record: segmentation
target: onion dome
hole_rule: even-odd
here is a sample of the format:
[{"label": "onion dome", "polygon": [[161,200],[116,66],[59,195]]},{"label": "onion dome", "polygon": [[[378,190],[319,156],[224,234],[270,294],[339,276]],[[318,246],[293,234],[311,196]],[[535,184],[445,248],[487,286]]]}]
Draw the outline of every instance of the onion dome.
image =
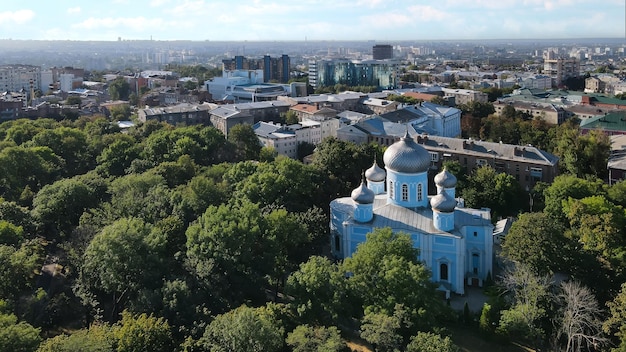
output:
[{"label": "onion dome", "polygon": [[366,186],[364,179],[360,186],[353,190],[351,194],[351,197],[353,201],[359,204],[371,204],[374,202],[375,196],[374,192]]},{"label": "onion dome", "polygon": [[391,145],[385,152],[383,158],[386,168],[397,172],[408,173],[419,173],[426,172],[430,166],[431,162],[429,153],[423,147],[418,144],[409,136],[407,132],[403,138],[399,141]]},{"label": "onion dome", "polygon": [[448,213],[453,212],[458,202],[453,198],[447,193],[447,192],[443,191],[430,199],[431,208],[440,212]]},{"label": "onion dome", "polygon": [[365,176],[367,180],[375,182],[381,182],[385,180],[386,176],[386,171],[378,166],[378,164],[374,161],[373,166],[368,169],[365,172]]},{"label": "onion dome", "polygon": [[452,173],[448,172],[446,168],[445,168],[433,178],[436,185],[441,187],[444,188],[452,188],[456,187],[457,181],[457,179]]}]

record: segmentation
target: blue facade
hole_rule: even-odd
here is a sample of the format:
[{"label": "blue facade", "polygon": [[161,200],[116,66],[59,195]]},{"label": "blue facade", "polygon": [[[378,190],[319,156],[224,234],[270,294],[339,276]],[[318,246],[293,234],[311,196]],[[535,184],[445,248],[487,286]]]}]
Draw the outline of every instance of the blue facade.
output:
[{"label": "blue facade", "polygon": [[[439,290],[463,294],[467,284],[480,286],[492,269],[493,253],[493,227],[491,223],[489,210],[456,207],[456,201],[452,197],[456,180],[443,172],[435,178],[439,191],[447,193],[436,196],[428,196],[428,173],[420,167],[429,164],[429,160],[415,161],[415,156],[427,158],[429,154],[407,149],[424,147],[405,141],[394,148],[390,147],[385,153],[384,159],[398,169],[413,167],[413,172],[402,172],[386,167],[386,174],[379,172],[370,172],[370,175],[376,175],[377,179],[368,181],[368,186],[375,195],[373,200],[364,196],[364,192],[355,190],[350,197],[337,198],[331,202],[331,250],[337,258],[343,259],[351,256],[360,244],[366,240],[366,236],[375,229],[390,227],[392,231],[405,233],[411,236],[415,248],[419,249],[418,259],[431,269],[433,282],[438,283]],[[386,192],[381,187],[381,183],[387,186]],[[386,180],[380,181],[381,174]],[[388,152],[397,154],[388,156]]]}]

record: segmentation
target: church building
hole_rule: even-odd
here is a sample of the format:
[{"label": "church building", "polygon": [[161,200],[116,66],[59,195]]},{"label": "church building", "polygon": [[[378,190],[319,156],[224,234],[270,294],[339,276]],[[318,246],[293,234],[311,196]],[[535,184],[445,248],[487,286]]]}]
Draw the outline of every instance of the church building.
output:
[{"label": "church building", "polygon": [[407,135],[389,147],[383,155],[385,169],[380,168],[375,162],[365,173],[365,177],[360,186],[353,190],[350,197],[337,198],[330,203],[331,217],[331,250],[338,259],[348,258],[354,253],[358,245],[366,240],[366,235],[377,228],[391,228],[393,232],[410,234],[415,247],[419,249],[419,260],[432,270],[432,279],[447,296],[451,293],[464,294],[465,285],[481,286],[492,270],[493,250],[493,228],[489,209],[471,209],[460,206],[455,197],[456,177],[444,169],[434,177],[437,195],[429,196],[428,187],[428,170],[431,165],[430,155],[424,148]]}]

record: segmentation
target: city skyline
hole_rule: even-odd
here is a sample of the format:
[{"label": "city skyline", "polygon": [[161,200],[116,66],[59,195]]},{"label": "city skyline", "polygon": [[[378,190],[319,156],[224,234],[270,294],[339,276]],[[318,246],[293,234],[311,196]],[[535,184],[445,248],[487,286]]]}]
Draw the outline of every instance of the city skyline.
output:
[{"label": "city skyline", "polygon": [[324,40],[372,40],[384,42],[410,40],[458,40],[519,39],[626,38],[624,0],[605,0],[601,4],[577,0],[479,0],[469,3],[463,0],[443,0],[435,5],[420,1],[407,4],[403,1],[386,0],[286,1],[278,0],[270,1],[250,0],[234,1],[184,0],[116,0],[96,2],[81,2],[70,0],[54,1],[8,2],[0,12],[0,39],[31,40],[163,40],[258,41],[275,40],[279,41]]}]

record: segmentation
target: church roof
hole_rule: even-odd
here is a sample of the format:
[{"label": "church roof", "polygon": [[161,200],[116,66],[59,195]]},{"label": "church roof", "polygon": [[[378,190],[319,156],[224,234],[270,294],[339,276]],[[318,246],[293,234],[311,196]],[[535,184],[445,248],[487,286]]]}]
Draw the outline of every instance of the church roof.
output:
[{"label": "church roof", "polygon": [[[373,228],[382,228],[389,227],[396,231],[401,231],[409,233],[419,233],[445,235],[458,237],[462,236],[459,231],[462,227],[469,226],[492,226],[489,209],[455,208],[454,212],[455,230],[448,232],[442,231],[434,227],[433,220],[433,211],[429,208],[417,208],[413,209],[387,203],[386,195],[382,194],[375,197],[373,208],[374,215],[373,220],[365,224],[359,223],[359,226],[367,225]],[[331,203],[331,208],[346,214],[351,218],[354,213],[354,207],[351,197],[336,198]],[[349,218],[348,222],[354,221]]]},{"label": "church roof", "polygon": [[365,176],[367,180],[375,182],[381,182],[385,180],[386,176],[386,171],[378,166],[378,164],[374,161],[373,166],[368,169],[365,172]]},{"label": "church roof", "polygon": [[435,196],[430,199],[430,202],[432,209],[442,212],[447,213],[453,212],[458,202],[446,192],[444,191]]},{"label": "church roof", "polygon": [[457,179],[452,173],[448,172],[446,168],[445,168],[433,178],[436,185],[445,188],[452,188],[456,187],[457,181]]},{"label": "church roof", "polygon": [[413,139],[408,136],[408,130],[406,135],[398,141],[391,145],[385,152],[383,156],[383,160],[386,168],[397,172],[408,173],[419,173],[426,172],[431,164],[430,155],[426,149],[420,145],[416,143]]},{"label": "church roof", "polygon": [[359,204],[370,204],[374,202],[375,195],[373,191],[366,187],[365,181],[362,181],[359,187],[353,190],[351,194],[351,197],[353,201]]}]

